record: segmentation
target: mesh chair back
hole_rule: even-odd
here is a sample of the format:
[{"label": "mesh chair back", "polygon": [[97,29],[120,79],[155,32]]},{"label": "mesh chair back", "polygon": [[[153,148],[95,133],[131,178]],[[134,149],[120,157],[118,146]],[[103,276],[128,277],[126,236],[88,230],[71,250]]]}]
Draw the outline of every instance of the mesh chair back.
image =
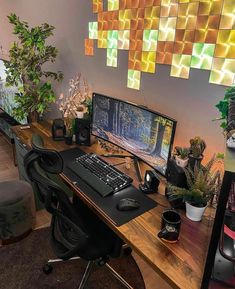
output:
[{"label": "mesh chair back", "polygon": [[85,246],[88,238],[84,226],[70,200],[64,191],[52,180],[48,177],[47,173],[61,173],[63,166],[63,160],[58,152],[51,150],[47,150],[43,148],[43,141],[38,135],[32,137],[32,150],[25,156],[24,163],[27,174],[38,194],[40,199],[45,205],[47,211],[52,214],[52,224],[51,222],[53,248],[57,256],[62,259],[68,259],[72,257]]}]

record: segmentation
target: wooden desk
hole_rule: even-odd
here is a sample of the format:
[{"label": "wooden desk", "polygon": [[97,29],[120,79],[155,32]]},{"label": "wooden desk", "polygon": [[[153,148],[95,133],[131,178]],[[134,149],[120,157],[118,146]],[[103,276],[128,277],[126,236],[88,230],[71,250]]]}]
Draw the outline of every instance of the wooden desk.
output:
[{"label": "wooden desk", "polygon": [[[105,215],[102,211],[89,201],[84,192],[82,192],[76,187],[62,174],[61,176],[65,181],[74,191],[74,193],[82,199],[128,244],[163,278],[174,288],[189,289],[196,289],[203,288],[201,284],[204,272],[204,267],[207,256],[208,246],[210,239],[213,222],[212,211],[208,209],[206,215],[201,222],[195,222],[191,221],[185,217],[185,213],[181,211],[182,223],[180,235],[180,240],[174,244],[165,243],[156,236],[160,228],[161,215],[165,207],[170,207],[164,195],[162,194],[155,194],[151,197],[161,204],[155,208],[117,228]],[[46,147],[60,151],[71,148],[63,142],[56,142],[52,140],[49,123],[36,123],[31,125],[30,129],[21,130],[19,126],[13,128],[13,131],[28,148],[30,148],[31,142],[31,137],[33,133],[39,134],[43,137]],[[99,153],[102,151],[96,143],[90,147],[82,147],[87,152],[94,152]],[[138,184],[134,170],[127,170],[123,167],[118,167],[123,170],[135,179],[134,184]],[[118,163],[121,159],[107,159],[113,163]],[[141,164],[142,169],[145,165]],[[163,192],[163,186],[160,190]]]}]

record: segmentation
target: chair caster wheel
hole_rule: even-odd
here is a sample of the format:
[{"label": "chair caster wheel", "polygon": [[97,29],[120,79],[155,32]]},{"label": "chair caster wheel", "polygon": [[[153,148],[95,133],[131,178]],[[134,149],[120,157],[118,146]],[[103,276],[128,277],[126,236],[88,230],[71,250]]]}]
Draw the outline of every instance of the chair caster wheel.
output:
[{"label": "chair caster wheel", "polygon": [[133,250],[129,247],[123,249],[123,253],[126,257],[127,256],[131,255],[132,251]]},{"label": "chair caster wheel", "polygon": [[53,267],[49,264],[47,264],[43,266],[43,272],[47,275],[51,273],[53,269]]}]

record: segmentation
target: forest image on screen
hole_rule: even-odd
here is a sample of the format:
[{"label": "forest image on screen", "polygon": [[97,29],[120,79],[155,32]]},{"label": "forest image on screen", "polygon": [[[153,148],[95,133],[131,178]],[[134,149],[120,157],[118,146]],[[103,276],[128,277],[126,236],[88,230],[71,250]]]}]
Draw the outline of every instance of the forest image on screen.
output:
[{"label": "forest image on screen", "polygon": [[94,94],[93,97],[93,120],[92,133],[97,136],[116,144],[137,156],[149,164],[165,176],[167,162],[171,146],[171,141],[174,124],[171,120],[157,114],[131,104],[103,96]]}]

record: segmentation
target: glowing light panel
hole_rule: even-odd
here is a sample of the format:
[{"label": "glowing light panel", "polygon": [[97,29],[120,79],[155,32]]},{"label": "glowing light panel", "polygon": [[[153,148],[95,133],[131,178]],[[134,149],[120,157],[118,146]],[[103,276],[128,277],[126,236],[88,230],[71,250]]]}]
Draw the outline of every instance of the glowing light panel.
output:
[{"label": "glowing light panel", "polygon": [[88,39],[85,39],[85,55],[90,56],[94,55],[95,42],[98,48],[107,49],[107,55],[106,62],[107,66],[116,67],[118,66],[117,58],[118,54],[118,50],[128,50],[128,74],[127,87],[134,89],[140,89],[141,72],[155,73],[157,64],[171,65],[171,69],[170,76],[188,79],[190,75],[190,69],[201,69],[210,71],[210,75],[209,82],[217,84],[230,86],[234,84],[235,64],[235,0],[92,0],[92,8],[93,12],[97,18],[97,21],[89,22],[88,27]]}]

